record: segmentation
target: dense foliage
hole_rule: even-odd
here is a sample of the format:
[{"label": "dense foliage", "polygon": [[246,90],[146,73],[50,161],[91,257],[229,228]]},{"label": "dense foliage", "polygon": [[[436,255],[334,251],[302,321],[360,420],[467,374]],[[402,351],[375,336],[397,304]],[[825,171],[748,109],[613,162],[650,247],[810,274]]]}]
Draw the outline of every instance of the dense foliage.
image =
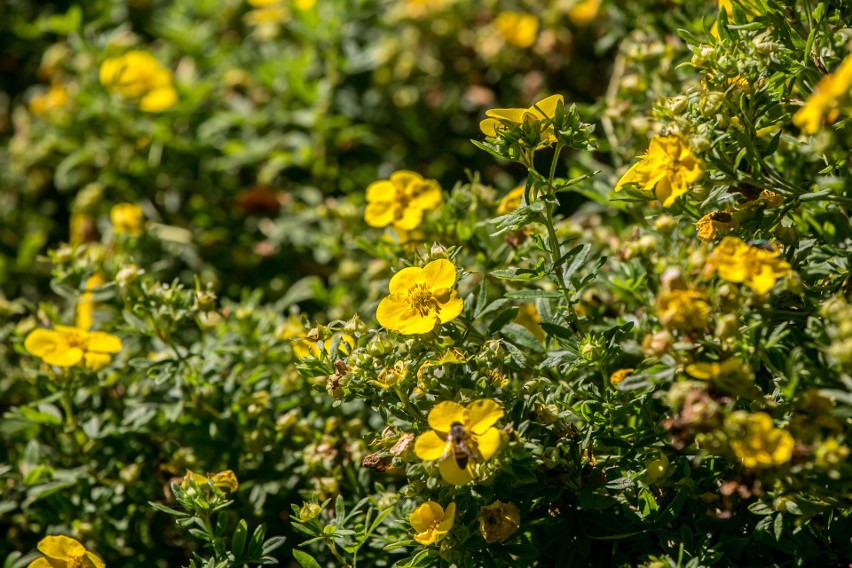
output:
[{"label": "dense foliage", "polygon": [[9,0],[0,9],[0,347],[0,552],[5,568],[61,566],[505,566],[832,566],[852,562],[852,295],[850,206],[852,202],[852,4],[847,0],[465,1],[457,0],[151,0],[47,3]]}]

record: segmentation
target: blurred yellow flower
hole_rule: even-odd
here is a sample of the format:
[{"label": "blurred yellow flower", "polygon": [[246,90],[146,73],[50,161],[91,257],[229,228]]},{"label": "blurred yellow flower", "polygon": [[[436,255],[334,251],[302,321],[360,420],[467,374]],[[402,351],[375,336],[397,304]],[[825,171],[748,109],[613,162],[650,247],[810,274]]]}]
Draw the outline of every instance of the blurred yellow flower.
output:
[{"label": "blurred yellow flower", "polygon": [[95,307],[93,296],[94,289],[105,284],[104,276],[100,273],[95,273],[86,280],[85,287],[85,292],[81,295],[76,308],[76,319],[75,324],[77,328],[87,330],[92,326]]},{"label": "blurred yellow flower", "polygon": [[806,134],[814,134],[823,123],[833,123],[839,115],[838,100],[844,97],[848,97],[852,84],[852,55],[846,57],[835,72],[822,78],[804,104],[793,116],[793,124],[797,126]]},{"label": "blurred yellow flower", "polygon": [[[553,95],[536,103],[527,109],[519,108],[499,108],[486,111],[487,118],[480,122],[481,131],[487,136],[495,137],[508,128],[525,124],[530,124],[553,120],[559,103],[564,104],[564,99],[562,95]],[[546,141],[555,142],[552,123],[542,124],[541,131]]]},{"label": "blurred yellow flower", "polygon": [[122,347],[121,339],[106,332],[90,331],[74,327],[57,325],[53,330],[41,328],[31,331],[25,340],[24,345],[27,351],[33,355],[42,359],[45,363],[62,367],[69,367],[81,364],[86,368],[93,370],[98,370],[109,364],[112,354],[119,352]]},{"label": "blurred yellow flower", "polygon": [[645,155],[624,174],[615,187],[616,193],[628,184],[637,184],[639,188],[645,191],[653,191],[664,207],[672,206],[676,198],[686,192],[687,186],[700,178],[704,170],[704,163],[694,153],[687,139],[679,134],[670,134],[666,136],[654,136]]},{"label": "blurred yellow flower", "polygon": [[132,236],[140,236],[142,233],[142,228],[144,220],[144,214],[142,209],[139,205],[128,203],[121,203],[112,207],[110,214],[110,219],[116,234]]},{"label": "blurred yellow flower", "polygon": [[725,232],[730,230],[737,226],[736,221],[730,213],[722,211],[715,211],[704,216],[695,223],[696,233],[699,239],[704,242],[712,242],[717,236],[719,232]]},{"label": "blurred yellow flower", "polygon": [[67,103],[69,99],[68,89],[61,83],[53,83],[47,91],[34,95],[29,102],[29,108],[32,113],[39,116],[46,116],[64,107]]},{"label": "blurred yellow flower", "polygon": [[540,326],[541,318],[535,305],[533,304],[525,304],[521,306],[520,305],[518,313],[514,320],[514,322],[525,328],[540,341],[544,340],[545,336],[544,329]]},{"label": "blurred yellow flower", "polygon": [[520,525],[520,510],[511,502],[504,503],[498,500],[487,506],[481,506],[477,517],[479,524],[480,533],[488,544],[504,541],[517,531]]},{"label": "blurred yellow flower", "polygon": [[750,414],[745,411],[735,411],[725,420],[725,428],[727,432],[730,446],[737,457],[746,468],[753,469],[765,468],[783,465],[791,459],[795,441],[792,435],[785,430],[774,426],[772,419],[768,414],[761,412]]},{"label": "blurred yellow flower", "polygon": [[39,558],[30,563],[26,568],[105,568],[104,562],[96,555],[88,550],[78,541],[72,538],[64,536],[47,536],[38,543],[37,548],[45,557]]},{"label": "blurred yellow flower", "polygon": [[724,238],[716,247],[708,260],[705,272],[709,274],[715,272],[724,280],[735,283],[744,283],[760,295],[768,293],[774,286],[777,280],[791,271],[791,265],[780,258],[780,253],[770,242],[760,246],[750,246],[737,237],[730,236]]},{"label": "blurred yellow flower", "polygon": [[522,204],[526,186],[522,185],[515,188],[502,198],[496,210],[497,215],[505,215],[518,209]]},{"label": "blurred yellow flower", "polygon": [[177,104],[178,96],[173,84],[171,72],[159,63],[153,55],[146,51],[132,50],[120,56],[108,58],[101,64],[99,78],[102,85],[109,91],[136,102],[141,110],[149,112],[162,112]]},{"label": "blurred yellow flower", "polygon": [[711,380],[735,374],[740,374],[743,366],[743,361],[736,357],[732,357],[721,362],[701,362],[688,365],[685,369],[688,374],[693,377],[702,380]]},{"label": "blurred yellow flower", "polygon": [[377,309],[376,318],[384,328],[407,335],[429,333],[439,324],[447,323],[457,317],[463,309],[463,301],[456,291],[452,289],[456,279],[456,267],[447,259],[439,259],[426,264],[423,268],[411,267],[402,269],[391,278],[389,285],[390,294],[381,301]]},{"label": "blurred yellow flower", "polygon": [[571,22],[576,25],[581,26],[587,25],[597,18],[602,0],[581,0],[569,9],[568,16]]},{"label": "blurred yellow flower", "polygon": [[399,232],[411,231],[421,224],[424,212],[438,206],[442,200],[441,188],[436,181],[425,179],[415,172],[403,170],[392,173],[388,180],[382,180],[371,183],[368,187],[366,193],[367,206],[365,210],[365,220],[371,227],[383,227],[391,225]]},{"label": "blurred yellow flower", "polygon": [[181,483],[182,488],[187,488],[191,482],[199,486],[212,486],[221,490],[227,493],[233,493],[238,489],[239,485],[236,475],[232,470],[226,470],[213,474],[202,475],[195,473],[188,469]]},{"label": "blurred yellow flower", "polygon": [[505,414],[498,403],[489,399],[478,399],[465,406],[452,401],[444,401],[436,405],[429,414],[428,423],[432,429],[420,435],[415,442],[415,454],[422,460],[439,460],[439,470],[443,479],[452,485],[464,485],[474,478],[474,463],[488,461],[499,449],[501,442],[500,431],[493,425]]},{"label": "blurred yellow flower", "polygon": [[522,48],[530,47],[535,41],[537,36],[539,25],[539,21],[534,15],[527,13],[506,11],[498,14],[493,23],[494,27],[502,38],[509,44]]},{"label": "blurred yellow flower", "polygon": [[711,310],[705,294],[701,291],[694,288],[687,289],[677,289],[661,292],[657,299],[657,311],[660,322],[667,328],[685,331],[700,330],[706,327]]},{"label": "blurred yellow flower", "polygon": [[610,376],[609,380],[610,384],[614,386],[621,382],[626,378],[631,375],[635,368],[625,368],[614,371]]},{"label": "blurred yellow flower", "polygon": [[456,507],[454,503],[450,503],[445,510],[437,503],[432,501],[427,501],[416,508],[409,516],[409,520],[412,527],[418,533],[413,537],[416,541],[424,545],[429,545],[435,543],[442,536],[450,531],[453,527]]}]

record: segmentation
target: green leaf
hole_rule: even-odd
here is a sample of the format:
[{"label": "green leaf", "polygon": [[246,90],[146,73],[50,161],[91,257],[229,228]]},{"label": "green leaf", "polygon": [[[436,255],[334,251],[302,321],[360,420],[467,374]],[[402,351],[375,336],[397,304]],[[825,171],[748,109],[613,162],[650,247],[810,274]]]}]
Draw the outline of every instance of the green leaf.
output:
[{"label": "green leaf", "polygon": [[511,299],[528,300],[532,300],[540,298],[548,298],[553,299],[558,298],[562,298],[563,296],[562,292],[534,289],[530,290],[519,290],[507,292],[505,297]]},{"label": "green leaf", "polygon": [[316,560],[316,559],[309,554],[301,550],[295,549],[292,552],[294,558],[299,564],[303,568],[321,568],[320,564]]},{"label": "green leaf", "polygon": [[509,269],[493,271],[490,274],[498,279],[516,281],[531,281],[541,279],[544,275],[542,272],[536,269],[520,268],[509,268]]},{"label": "green leaf", "polygon": [[489,335],[494,335],[516,318],[519,311],[518,306],[513,306],[499,314],[491,323],[488,328]]},{"label": "green leaf", "polygon": [[247,522],[241,518],[233,534],[232,541],[231,550],[235,557],[240,558],[244,554],[248,532]]}]

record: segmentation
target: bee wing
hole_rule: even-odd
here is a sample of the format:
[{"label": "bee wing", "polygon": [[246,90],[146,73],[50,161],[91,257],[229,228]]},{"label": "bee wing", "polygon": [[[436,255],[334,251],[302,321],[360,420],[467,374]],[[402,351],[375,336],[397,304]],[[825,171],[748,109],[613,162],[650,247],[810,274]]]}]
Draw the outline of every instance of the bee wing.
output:
[{"label": "bee wing", "polygon": [[449,457],[453,454],[453,442],[451,436],[452,435],[448,435],[445,443],[444,450],[439,460],[439,462]]}]

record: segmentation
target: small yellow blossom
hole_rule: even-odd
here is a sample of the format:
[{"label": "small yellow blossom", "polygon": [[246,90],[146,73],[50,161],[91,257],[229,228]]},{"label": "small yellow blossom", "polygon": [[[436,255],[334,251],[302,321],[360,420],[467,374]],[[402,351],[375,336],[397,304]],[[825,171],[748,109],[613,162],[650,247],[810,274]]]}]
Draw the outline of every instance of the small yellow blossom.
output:
[{"label": "small yellow blossom", "polygon": [[85,287],[85,292],[81,295],[76,308],[76,327],[82,329],[87,330],[92,326],[95,307],[95,303],[93,297],[93,290],[105,284],[104,276],[100,273],[95,273],[86,280]]},{"label": "small yellow blossom", "polygon": [[633,368],[627,368],[614,371],[610,376],[609,380],[610,384],[614,386],[620,383],[626,378],[632,374],[635,369]]},{"label": "small yellow blossom", "polygon": [[522,204],[526,186],[522,185],[513,189],[501,199],[496,211],[497,215],[505,215],[513,212],[520,208]]},{"label": "small yellow blossom", "polygon": [[421,224],[424,212],[438,206],[442,200],[441,188],[435,180],[427,180],[413,171],[401,170],[391,174],[389,179],[374,182],[368,186],[366,193],[367,206],[365,210],[365,220],[371,227],[383,227],[391,225],[398,231],[410,232]]},{"label": "small yellow blossom", "polygon": [[32,113],[39,116],[47,116],[56,111],[65,107],[69,99],[68,89],[61,83],[53,83],[47,91],[38,94],[32,97],[29,102],[29,108]]},{"label": "small yellow blossom", "polygon": [[190,483],[200,486],[211,486],[219,489],[227,493],[233,493],[238,489],[239,485],[236,475],[232,470],[226,470],[213,474],[202,475],[195,473],[188,469],[181,483],[182,488],[188,487]]},{"label": "small yellow blossom", "polygon": [[88,550],[79,542],[71,537],[61,536],[47,536],[38,543],[37,548],[45,557],[39,558],[30,563],[26,568],[105,568],[104,562],[96,555]]},{"label": "small yellow blossom", "polygon": [[527,48],[534,44],[537,36],[539,25],[539,21],[534,15],[527,13],[506,11],[498,14],[493,23],[494,27],[502,38],[509,44],[522,48]]},{"label": "small yellow blossom", "polygon": [[544,340],[545,336],[544,329],[540,326],[541,318],[534,304],[525,304],[521,306],[520,305],[518,313],[514,320],[514,322],[525,328],[540,341]]},{"label": "small yellow blossom", "polygon": [[477,517],[480,533],[488,544],[496,542],[503,542],[517,531],[520,526],[520,510],[511,502],[504,503],[498,500],[487,506],[481,506]]},{"label": "small yellow blossom", "polygon": [[432,501],[427,501],[415,509],[409,516],[409,520],[412,527],[418,533],[413,537],[416,541],[424,545],[429,545],[434,543],[442,536],[450,531],[454,524],[455,512],[456,508],[455,503],[450,503],[445,510],[437,503]]},{"label": "small yellow blossom", "polygon": [[171,72],[159,63],[153,55],[145,51],[133,50],[119,56],[106,59],[100,67],[99,79],[102,85],[109,91],[136,102],[141,110],[148,112],[162,112],[177,104],[178,96],[173,84]]},{"label": "small yellow blossom", "polygon": [[581,0],[569,9],[568,13],[568,17],[572,23],[578,26],[586,26],[596,19],[600,10],[602,0]]},{"label": "small yellow blossom", "polygon": [[711,380],[730,375],[740,373],[743,366],[743,361],[736,357],[732,357],[721,362],[701,362],[688,365],[685,369],[688,374],[693,377],[702,380]]},{"label": "small yellow blossom", "polygon": [[728,434],[729,444],[731,448],[744,467],[751,469],[765,468],[783,465],[791,459],[795,441],[792,435],[785,430],[774,426],[772,419],[768,414],[761,412],[750,414],[744,411],[735,411],[725,420],[725,427]]},{"label": "small yellow blossom", "polygon": [[699,290],[692,288],[688,289],[676,289],[660,293],[657,299],[657,312],[661,323],[667,328],[685,331],[694,330],[700,330],[706,327],[711,310],[705,294]]},{"label": "small yellow blossom", "polygon": [[769,243],[759,246],[750,246],[737,237],[730,236],[725,238],[717,245],[708,261],[706,273],[716,272],[721,278],[729,282],[738,283],[744,283],[760,295],[768,293],[774,286],[777,280],[785,275],[791,270],[791,266],[785,261],[780,258],[780,253]]},{"label": "small yellow blossom", "polygon": [[555,142],[556,138],[553,133],[553,127],[550,122],[554,117],[559,104],[564,104],[564,99],[562,95],[553,95],[536,103],[527,109],[519,108],[499,108],[486,111],[487,118],[480,122],[481,131],[487,136],[496,137],[503,131],[510,127],[544,122],[541,131],[547,142]]},{"label": "small yellow blossom", "polygon": [[852,84],[852,56],[847,56],[835,72],[822,78],[803,106],[793,115],[793,124],[797,126],[806,134],[814,134],[823,123],[833,123],[839,115],[838,100],[844,97],[848,97]]},{"label": "small yellow blossom", "polygon": [[695,223],[696,233],[700,240],[704,242],[710,242],[714,241],[719,232],[725,232],[734,228],[737,224],[735,219],[730,213],[722,211],[715,211],[704,216]]},{"label": "small yellow blossom", "polygon": [[465,406],[452,401],[444,401],[436,405],[429,414],[428,423],[432,429],[420,435],[415,442],[415,454],[422,460],[439,460],[439,470],[443,479],[452,485],[464,485],[473,479],[475,462],[483,462],[489,460],[499,449],[501,442],[500,431],[493,425],[505,414],[498,403],[489,399],[478,399]]},{"label": "small yellow blossom", "polygon": [[408,370],[408,366],[402,361],[396,361],[393,366],[384,368],[378,375],[378,380],[371,380],[370,382],[386,389],[392,388],[406,378]]},{"label": "small yellow blossom", "polygon": [[25,340],[24,345],[27,351],[33,355],[42,359],[45,363],[62,367],[69,367],[81,364],[85,367],[92,370],[98,370],[109,364],[111,355],[121,350],[122,344],[119,338],[106,332],[90,331],[74,327],[57,325],[53,330],[41,328],[31,331]]},{"label": "small yellow blossom", "polygon": [[696,157],[687,139],[679,134],[670,134],[666,136],[656,136],[651,140],[648,151],[621,178],[615,188],[616,193],[628,184],[637,184],[639,188],[645,191],[653,191],[664,207],[672,206],[676,198],[686,192],[687,186],[700,178],[704,170],[704,162]]},{"label": "small yellow blossom", "polygon": [[142,228],[144,220],[144,214],[142,209],[139,205],[128,203],[121,203],[112,207],[110,214],[110,219],[116,234],[138,237],[142,234]]},{"label": "small yellow blossom", "polygon": [[428,333],[438,325],[449,322],[458,316],[463,308],[463,301],[456,291],[452,289],[456,279],[456,267],[447,259],[439,259],[426,264],[423,268],[415,267],[404,268],[395,274],[390,281],[389,286],[390,295],[382,300],[377,309],[376,317],[380,324],[387,329],[407,335]]}]

